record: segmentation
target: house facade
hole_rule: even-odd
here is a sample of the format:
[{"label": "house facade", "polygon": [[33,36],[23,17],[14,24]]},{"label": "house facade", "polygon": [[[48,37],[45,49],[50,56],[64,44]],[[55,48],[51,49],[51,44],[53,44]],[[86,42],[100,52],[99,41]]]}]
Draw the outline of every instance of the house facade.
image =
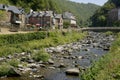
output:
[{"label": "house facade", "polygon": [[71,13],[69,12],[64,12],[63,15],[63,19],[65,23],[66,21],[70,23],[70,25],[72,28],[76,28],[77,27],[76,20],[75,16]]},{"label": "house facade", "polygon": [[63,21],[62,14],[55,14],[55,26],[59,29],[63,29]]},{"label": "house facade", "polygon": [[27,15],[27,21],[28,19],[27,24],[34,25],[38,27],[41,27],[46,29],[50,28],[55,29],[55,20],[53,11],[46,11],[34,12],[35,11],[31,12]]},{"label": "house facade", "polygon": [[21,28],[25,29],[27,25],[27,29],[29,24],[29,28],[31,27],[35,27],[39,29],[40,28],[49,29],[53,29],[57,28],[58,29],[62,29],[63,27],[63,22],[67,21],[69,22],[71,27],[76,27],[76,21],[75,17],[72,13],[68,12],[66,12],[62,14],[57,14],[52,11],[41,11],[37,12],[37,11],[30,10],[30,13],[26,14],[23,8],[19,8],[15,6],[6,5],[2,4],[0,4],[0,10],[5,12],[6,17],[7,15],[6,20],[4,20],[5,23],[9,23],[11,27],[12,24],[13,29],[17,28],[17,29]]},{"label": "house facade", "polygon": [[23,28],[25,25],[25,14],[24,9],[20,8],[15,7],[17,6],[12,6],[8,5],[0,4],[0,10],[6,11],[7,19],[3,22],[8,23],[9,23],[14,27]]},{"label": "house facade", "polygon": [[24,28],[25,24],[25,16],[24,9],[15,7],[16,6],[8,6],[8,10],[7,8],[9,19],[10,19],[10,23],[15,27],[22,28]]},{"label": "house facade", "polygon": [[112,10],[108,12],[108,24],[109,26],[112,25],[113,22],[115,21],[119,21],[120,19],[120,8],[114,8],[116,9],[112,9]]}]

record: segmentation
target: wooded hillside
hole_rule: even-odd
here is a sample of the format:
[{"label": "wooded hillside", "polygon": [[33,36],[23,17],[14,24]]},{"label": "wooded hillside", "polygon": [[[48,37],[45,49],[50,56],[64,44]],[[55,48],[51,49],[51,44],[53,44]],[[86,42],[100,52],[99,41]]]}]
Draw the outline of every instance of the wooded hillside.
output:
[{"label": "wooded hillside", "polygon": [[[97,27],[102,26],[104,26],[102,27],[107,26],[108,26],[107,23],[108,12],[114,8],[116,8],[120,7],[120,0],[109,0],[104,6],[97,10],[93,16],[91,17],[92,23],[91,27],[92,26],[99,26]],[[119,26],[120,24],[120,22],[115,22],[117,21],[113,22],[112,26]]]}]

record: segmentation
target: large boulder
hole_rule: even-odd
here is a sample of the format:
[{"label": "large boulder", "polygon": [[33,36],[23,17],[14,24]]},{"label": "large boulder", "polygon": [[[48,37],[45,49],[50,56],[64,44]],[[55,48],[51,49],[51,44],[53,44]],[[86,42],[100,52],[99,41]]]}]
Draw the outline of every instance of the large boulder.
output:
[{"label": "large boulder", "polygon": [[66,70],[66,74],[68,75],[72,75],[79,76],[79,75],[80,72],[78,68],[74,68]]}]

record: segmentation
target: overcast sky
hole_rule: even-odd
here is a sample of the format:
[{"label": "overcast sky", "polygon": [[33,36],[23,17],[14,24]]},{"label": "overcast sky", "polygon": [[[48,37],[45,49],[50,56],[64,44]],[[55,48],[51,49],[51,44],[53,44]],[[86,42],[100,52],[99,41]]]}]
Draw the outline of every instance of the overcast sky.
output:
[{"label": "overcast sky", "polygon": [[73,1],[83,3],[93,3],[99,5],[101,5],[101,7],[104,3],[108,1],[109,0],[70,0]]}]

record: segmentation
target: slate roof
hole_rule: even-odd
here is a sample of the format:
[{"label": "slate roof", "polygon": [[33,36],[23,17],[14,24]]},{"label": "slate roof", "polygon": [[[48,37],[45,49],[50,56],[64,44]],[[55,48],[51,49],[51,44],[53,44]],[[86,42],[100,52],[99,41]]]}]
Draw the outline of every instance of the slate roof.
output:
[{"label": "slate roof", "polygon": [[44,14],[43,10],[42,12],[41,10],[38,15],[40,17],[42,17]]},{"label": "slate roof", "polygon": [[53,16],[53,11],[41,11],[39,12],[32,12],[27,15],[27,17],[32,17],[30,16],[35,17],[40,16],[38,17],[47,16]]},{"label": "slate roof", "polygon": [[11,11],[16,14],[23,14],[21,12],[17,7],[13,6],[8,6],[8,11]]},{"label": "slate roof", "polygon": [[3,6],[5,5],[1,4],[0,5],[0,10],[3,10],[5,8]]},{"label": "slate roof", "polygon": [[44,14],[44,16],[53,16],[53,11],[45,11]]},{"label": "slate roof", "polygon": [[55,18],[61,18],[62,16],[62,14],[55,14]]},{"label": "slate roof", "polygon": [[64,12],[63,14],[63,18],[66,19],[71,19],[75,20],[75,18],[73,14],[69,12]]},{"label": "slate roof", "polygon": [[39,12],[35,12],[31,15],[34,17],[37,17],[39,14]]}]

